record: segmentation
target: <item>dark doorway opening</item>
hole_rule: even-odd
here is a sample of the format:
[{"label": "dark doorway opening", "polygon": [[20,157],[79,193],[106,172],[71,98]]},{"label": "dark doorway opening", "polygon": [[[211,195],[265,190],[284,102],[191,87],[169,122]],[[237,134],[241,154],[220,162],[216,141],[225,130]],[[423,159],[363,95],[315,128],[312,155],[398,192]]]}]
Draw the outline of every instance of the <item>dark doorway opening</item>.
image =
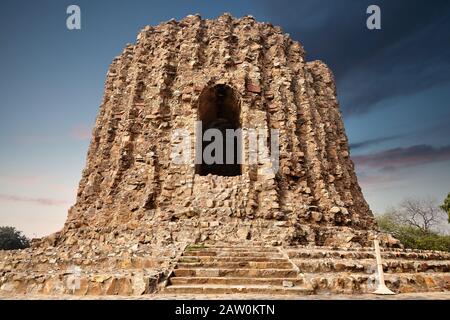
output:
[{"label": "dark doorway opening", "polygon": [[[240,132],[240,104],[239,99],[234,89],[226,85],[217,85],[203,90],[199,98],[198,120],[202,122],[201,139],[197,140],[196,148],[201,148],[201,163],[196,165],[196,173],[204,176],[209,174],[223,176],[236,176],[241,175],[241,154],[242,138]],[[216,140],[212,137],[210,142],[205,140],[205,132],[209,129],[217,129],[222,135],[222,154],[216,154],[221,161],[211,164],[205,162],[204,155],[205,148]],[[216,156],[214,150],[211,155]]]}]

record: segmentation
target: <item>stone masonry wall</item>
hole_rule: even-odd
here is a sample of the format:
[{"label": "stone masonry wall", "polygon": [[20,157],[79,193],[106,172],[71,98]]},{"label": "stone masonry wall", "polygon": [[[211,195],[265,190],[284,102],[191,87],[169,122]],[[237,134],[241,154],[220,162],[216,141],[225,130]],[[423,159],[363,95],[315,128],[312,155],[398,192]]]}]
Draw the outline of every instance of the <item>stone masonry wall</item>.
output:
[{"label": "stone masonry wall", "polygon": [[[267,23],[259,23],[249,16],[237,19],[226,14],[215,20],[203,20],[198,14],[179,21],[172,20],[155,27],[146,26],[139,34],[135,44],[129,44],[112,63],[107,74],[104,97],[93,132],[86,165],[79,186],[76,203],[70,210],[67,222],[57,241],[76,241],[84,237],[107,239],[115,232],[131,234],[142,241],[160,243],[178,241],[248,240],[289,243],[322,242],[334,237],[337,229],[347,234],[365,234],[360,239],[376,234],[376,223],[357,183],[337,100],[333,74],[321,61],[305,62],[304,48],[279,28]],[[176,144],[171,137],[175,129],[187,129],[195,142],[195,123],[198,119],[198,100],[203,91],[220,84],[233,88],[240,101],[240,124],[243,129],[262,129],[270,136],[270,129],[280,129],[280,170],[275,174],[266,172],[267,164],[242,164],[242,175],[230,177],[196,175],[194,164],[174,165],[172,151]]]}]

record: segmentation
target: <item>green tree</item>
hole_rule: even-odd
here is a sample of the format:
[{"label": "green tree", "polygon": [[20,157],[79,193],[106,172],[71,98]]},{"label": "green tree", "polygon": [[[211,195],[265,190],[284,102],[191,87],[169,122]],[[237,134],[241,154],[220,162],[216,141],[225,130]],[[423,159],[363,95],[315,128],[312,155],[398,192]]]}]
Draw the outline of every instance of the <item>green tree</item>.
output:
[{"label": "green tree", "polygon": [[381,231],[389,233],[399,240],[406,248],[415,249],[429,250],[450,251],[450,235],[442,235],[437,232],[429,230],[426,230],[422,227],[415,226],[403,220],[399,220],[395,213],[389,212],[377,217],[378,225]]},{"label": "green tree", "polygon": [[26,248],[30,246],[30,242],[21,232],[17,230],[13,227],[4,226],[0,228],[0,250],[13,250],[22,249]]},{"label": "green tree", "polygon": [[448,217],[448,221],[450,224],[450,193],[448,193],[448,194],[442,205],[439,207],[447,213]]}]

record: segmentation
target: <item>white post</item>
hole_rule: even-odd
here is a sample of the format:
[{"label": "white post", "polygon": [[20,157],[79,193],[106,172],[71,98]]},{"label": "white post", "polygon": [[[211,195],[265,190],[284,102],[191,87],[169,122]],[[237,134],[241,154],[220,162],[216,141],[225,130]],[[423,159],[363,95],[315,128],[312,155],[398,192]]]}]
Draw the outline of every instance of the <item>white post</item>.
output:
[{"label": "white post", "polygon": [[386,287],[385,282],[383,270],[382,262],[379,244],[379,240],[375,239],[374,242],[375,251],[377,264],[378,276],[378,286],[377,290],[373,292],[373,294],[384,295],[392,295],[396,294]]}]

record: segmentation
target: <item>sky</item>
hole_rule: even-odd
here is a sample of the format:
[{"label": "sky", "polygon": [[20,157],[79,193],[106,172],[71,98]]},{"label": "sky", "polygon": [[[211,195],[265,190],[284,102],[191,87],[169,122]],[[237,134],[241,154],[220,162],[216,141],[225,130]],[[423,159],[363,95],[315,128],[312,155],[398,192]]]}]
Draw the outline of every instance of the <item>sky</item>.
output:
[{"label": "sky", "polygon": [[[0,8],[0,225],[14,226],[30,237],[47,235],[62,228],[70,206],[74,204],[76,191],[86,159],[91,130],[101,102],[106,72],[112,60],[127,44],[135,41],[137,33],[146,25],[155,25],[173,18],[178,20],[190,14],[198,13],[204,18],[213,19],[227,11],[237,18],[250,14],[260,21],[279,25],[305,48],[308,61],[319,59],[327,63],[334,73],[342,112],[359,181],[366,199],[374,213],[382,213],[409,197],[433,197],[441,203],[450,189],[450,1],[384,0],[312,0],[302,1],[280,0],[201,1],[173,0],[158,1],[142,0],[115,1],[61,0],[1,0]],[[67,30],[66,25],[66,9],[71,3],[81,7],[81,30]],[[368,30],[366,9],[373,3],[381,8],[381,30]]]}]

